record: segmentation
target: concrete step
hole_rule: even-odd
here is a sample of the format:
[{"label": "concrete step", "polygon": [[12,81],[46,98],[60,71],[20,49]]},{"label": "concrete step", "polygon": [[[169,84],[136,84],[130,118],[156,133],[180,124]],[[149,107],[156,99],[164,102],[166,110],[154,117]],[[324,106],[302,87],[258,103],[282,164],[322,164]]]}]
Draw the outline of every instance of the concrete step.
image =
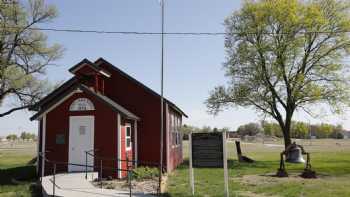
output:
[{"label": "concrete step", "polygon": [[[55,190],[55,196],[76,197],[95,197],[93,196],[100,197],[125,197],[129,196],[129,191],[121,191],[109,189],[103,189],[97,188],[92,185],[91,181],[98,177],[97,172],[89,172],[87,177],[89,178],[85,180],[85,173],[67,173],[57,174],[55,177],[55,181],[56,185]],[[53,196],[53,176],[46,176],[42,178],[43,196]],[[132,196],[143,197],[151,196],[149,195],[138,193],[133,193]]]}]

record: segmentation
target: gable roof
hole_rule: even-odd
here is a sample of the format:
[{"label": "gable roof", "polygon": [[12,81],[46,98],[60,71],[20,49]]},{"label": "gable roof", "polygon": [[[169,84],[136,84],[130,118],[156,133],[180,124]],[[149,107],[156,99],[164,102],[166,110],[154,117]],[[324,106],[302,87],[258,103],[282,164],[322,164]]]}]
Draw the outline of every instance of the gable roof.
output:
[{"label": "gable roof", "polygon": [[129,119],[135,120],[139,120],[141,119],[134,114],[112,100],[105,96],[92,90],[90,90],[87,86],[78,83],[71,87],[58,97],[57,97],[44,108],[39,111],[30,118],[30,120],[34,120],[38,118],[42,115],[50,111],[56,107],[60,102],[62,102],[67,99],[74,94],[75,91],[80,90],[87,94],[94,96],[95,98],[111,107],[114,110],[120,113],[124,116]]},{"label": "gable roof", "polygon": [[[105,63],[106,64],[114,70],[127,78],[131,81],[132,81],[140,86],[150,93],[158,97],[162,96],[160,95],[156,92],[142,83],[137,80],[120,69],[116,67],[112,64],[106,60],[101,57],[94,62],[98,67],[101,63]],[[184,112],[172,102],[169,100],[165,98],[164,97],[164,101],[168,103],[172,108],[187,118],[188,117],[186,113]]]},{"label": "gable roof", "polygon": [[86,59],[84,59],[80,62],[69,69],[69,73],[70,71],[73,75],[74,74],[80,69],[85,66],[88,66],[97,72],[107,77],[109,77],[112,75],[109,72],[99,67],[92,62],[85,58]]},{"label": "gable roof", "polygon": [[[106,60],[101,57],[98,59],[93,63],[90,61],[86,59],[84,59],[70,69],[68,70],[75,70],[80,66],[83,64],[87,64],[91,65],[95,68],[102,69],[98,67],[100,63],[104,63],[117,72],[124,76],[131,81],[132,81],[143,88],[148,92],[158,97],[160,97],[160,95],[156,92],[142,83],[137,80],[118,68],[113,65]],[[74,76],[71,78],[56,89],[43,98],[28,110],[37,111],[41,111],[40,107],[41,108],[44,105],[49,103],[57,97],[61,95],[63,93],[68,89],[78,84],[78,79]],[[164,97],[164,101],[169,104],[172,108],[187,118],[188,116],[178,107],[172,102]],[[107,72],[109,71],[104,71],[110,75],[111,74]]]},{"label": "gable roof", "polygon": [[29,110],[34,111],[39,111],[41,106],[46,104],[53,99],[58,96],[68,88],[74,85],[78,82],[77,78],[73,77],[72,77],[57,88],[51,92],[46,96],[36,103],[31,108],[30,106]]}]

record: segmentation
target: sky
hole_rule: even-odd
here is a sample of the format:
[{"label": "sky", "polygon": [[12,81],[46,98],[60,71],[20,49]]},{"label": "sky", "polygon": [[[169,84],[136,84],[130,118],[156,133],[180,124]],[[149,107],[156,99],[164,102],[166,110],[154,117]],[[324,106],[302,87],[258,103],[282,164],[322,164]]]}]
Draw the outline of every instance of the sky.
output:
[{"label": "sky", "polygon": [[[164,95],[176,104],[190,116],[183,123],[201,127],[205,125],[213,127],[229,127],[232,131],[242,124],[260,121],[263,117],[251,108],[231,108],[215,116],[208,114],[204,103],[210,92],[215,86],[225,84],[227,80],[221,65],[225,61],[224,36],[192,36],[166,35],[165,40],[165,48]],[[65,49],[63,57],[55,62],[57,66],[48,67],[46,77],[53,82],[65,81],[72,76],[67,70],[86,57],[92,61],[102,57],[154,90],[160,93],[160,70],[161,44],[159,35],[128,35],[51,32],[46,32],[49,43],[60,43]],[[44,28],[82,29],[89,30],[156,32],[160,32],[160,6],[158,0],[62,0],[48,0],[47,2],[56,6],[60,15],[50,23],[39,25]],[[165,32],[224,32],[224,19],[234,11],[241,7],[241,1],[235,0],[165,0]],[[20,111],[0,119],[0,136],[10,133],[19,133],[23,131],[36,132],[37,128],[37,122],[28,120],[32,112]],[[350,125],[347,121],[347,114],[340,116],[329,116],[316,119],[308,116],[304,113],[298,112],[295,116],[296,120],[310,121],[311,123],[326,122],[337,124],[343,124],[345,128],[349,129]],[[0,108],[0,112],[4,111],[10,107],[13,102],[8,98]]]}]

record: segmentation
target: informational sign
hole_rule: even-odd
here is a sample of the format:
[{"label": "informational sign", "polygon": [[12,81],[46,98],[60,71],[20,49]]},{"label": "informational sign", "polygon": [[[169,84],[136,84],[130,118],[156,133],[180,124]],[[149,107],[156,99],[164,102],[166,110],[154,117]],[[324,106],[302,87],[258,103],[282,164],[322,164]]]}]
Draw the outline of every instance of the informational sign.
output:
[{"label": "informational sign", "polygon": [[224,160],[223,159],[223,140],[222,133],[216,132],[214,133],[193,133],[192,136],[192,153],[193,167],[223,167]]},{"label": "informational sign", "polygon": [[228,174],[227,157],[226,136],[226,132],[222,133],[190,133],[189,136],[189,179],[191,190],[192,196],[196,195],[195,194],[194,169],[193,167],[224,167],[224,196],[229,197]]}]

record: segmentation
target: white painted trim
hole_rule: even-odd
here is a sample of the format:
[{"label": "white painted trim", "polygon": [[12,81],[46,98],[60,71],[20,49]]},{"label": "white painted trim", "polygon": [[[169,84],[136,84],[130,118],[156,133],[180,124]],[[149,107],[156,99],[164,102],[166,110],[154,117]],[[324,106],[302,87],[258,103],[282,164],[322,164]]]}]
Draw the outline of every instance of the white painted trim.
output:
[{"label": "white painted trim", "polygon": [[134,120],[134,155],[135,153],[134,157],[135,156],[134,160],[136,161],[135,163],[135,167],[137,167],[138,161],[138,147],[137,136],[138,132],[137,127],[137,122],[138,121]]},{"label": "white painted trim", "polygon": [[166,111],[165,121],[166,129],[166,152],[167,164],[166,168],[167,166],[167,171],[169,174],[170,170],[169,166],[170,162],[170,135],[171,131],[170,133],[169,122],[169,107],[167,102],[166,105],[166,109],[165,107]]},{"label": "white painted trim", "polygon": [[45,174],[45,159],[44,159],[46,156],[46,152],[45,154],[46,149],[45,144],[46,146],[46,113],[45,113],[42,119],[43,120],[42,129],[42,155],[43,155],[42,162],[41,171],[42,169],[42,178]]},{"label": "white painted trim", "polygon": [[189,176],[190,180],[189,180],[191,187],[191,191],[193,197],[194,195],[194,174],[193,170],[192,153],[192,133],[190,132],[188,136],[189,136]]},{"label": "white painted trim", "polygon": [[37,160],[36,171],[39,176],[39,165],[40,149],[39,151],[40,145],[39,146],[40,142],[41,136],[40,132],[41,134],[40,127],[40,119],[38,122],[38,127],[37,132],[38,130],[37,141]]},{"label": "white painted trim", "polygon": [[120,170],[122,166],[121,163],[121,146],[122,148],[121,143],[121,117],[119,113],[118,112],[117,119],[117,130],[118,146],[117,144],[118,148],[118,157],[117,155],[118,160],[117,165],[118,163],[117,167],[118,165],[118,178],[121,178],[121,170]]},{"label": "white painted trim", "polygon": [[100,71],[99,72],[109,78],[110,76],[111,78],[111,75],[107,73],[102,70]]},{"label": "white painted trim", "polygon": [[[75,138],[73,138],[75,130],[72,130],[72,124],[77,123],[77,122],[82,120],[84,123],[86,120],[91,127],[90,146],[92,146],[87,149],[83,150],[86,151],[93,150],[94,148],[95,142],[94,144],[95,136],[95,116],[91,115],[83,115],[81,116],[69,116],[69,132],[68,137],[69,141],[68,146],[68,161],[69,163],[78,164],[85,164],[85,157],[83,161],[79,162],[76,161],[76,155],[73,154],[72,149],[77,143],[81,145],[84,142],[79,142],[79,139]],[[71,172],[80,171],[75,168],[79,167],[86,169],[85,168],[80,166],[76,166],[68,165],[68,172]],[[88,165],[93,166],[94,166],[94,159],[90,157],[89,159],[88,157]],[[88,171],[93,171],[93,168],[88,167]],[[81,153],[85,156],[85,153],[86,152]]]},{"label": "white painted trim", "polygon": [[[83,67],[86,66],[90,66],[91,68],[91,65],[86,63],[80,65],[79,66],[71,71],[74,75],[75,73],[75,72],[79,70]],[[95,71],[99,73],[104,75],[109,78],[110,76],[111,78],[111,75],[107,73],[102,70],[97,70],[94,68],[93,68]]]},{"label": "white painted trim", "polygon": [[228,174],[227,157],[227,149],[226,145],[227,147],[226,137],[226,133],[225,130],[222,134],[223,148],[223,159],[224,175],[224,191],[225,197],[228,197],[229,196],[228,183]]},{"label": "white painted trim", "polygon": [[82,91],[78,89],[79,90],[73,91],[64,97],[55,104],[46,110],[39,116],[38,115],[37,119],[43,118],[42,117],[54,109],[59,105],[69,98],[70,97],[76,93],[78,93]]},{"label": "white painted trim", "polygon": [[[129,124],[127,124],[124,126],[125,130],[125,150],[128,151],[132,150],[132,145],[133,143],[131,141],[132,137],[131,139],[131,134],[132,130],[131,129],[131,125]],[[127,147],[127,128],[130,128],[130,138],[129,136],[130,140],[130,147]]]}]

